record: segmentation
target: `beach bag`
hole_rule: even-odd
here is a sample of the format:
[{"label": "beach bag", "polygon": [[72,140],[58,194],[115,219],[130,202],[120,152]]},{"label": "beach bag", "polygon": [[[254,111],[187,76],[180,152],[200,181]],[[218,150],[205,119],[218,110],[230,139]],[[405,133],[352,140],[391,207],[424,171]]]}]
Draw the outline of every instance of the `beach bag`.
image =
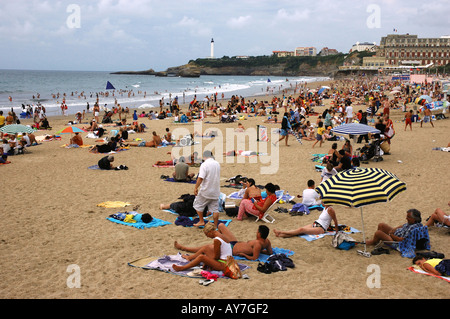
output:
[{"label": "beach bag", "polygon": [[235,259],[231,256],[228,256],[226,262],[226,267],[224,271],[224,275],[232,279],[238,279],[242,277],[242,274],[239,266]]},{"label": "beach bag", "polygon": [[234,207],[225,207],[225,211],[226,215],[230,217],[234,217],[238,215],[239,209],[240,208],[236,206]]},{"label": "beach bag", "polygon": [[343,232],[336,232],[332,240],[332,246],[338,249],[343,250],[348,250],[355,246],[355,241],[352,237],[347,234]]}]

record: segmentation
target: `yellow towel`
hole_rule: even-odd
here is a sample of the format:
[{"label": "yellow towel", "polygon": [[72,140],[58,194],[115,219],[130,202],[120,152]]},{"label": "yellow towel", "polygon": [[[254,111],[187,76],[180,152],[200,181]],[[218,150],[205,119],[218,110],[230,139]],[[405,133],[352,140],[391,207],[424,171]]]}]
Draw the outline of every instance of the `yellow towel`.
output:
[{"label": "yellow towel", "polygon": [[117,201],[106,201],[96,205],[99,207],[112,208],[124,207],[132,205],[130,204],[132,203]]}]

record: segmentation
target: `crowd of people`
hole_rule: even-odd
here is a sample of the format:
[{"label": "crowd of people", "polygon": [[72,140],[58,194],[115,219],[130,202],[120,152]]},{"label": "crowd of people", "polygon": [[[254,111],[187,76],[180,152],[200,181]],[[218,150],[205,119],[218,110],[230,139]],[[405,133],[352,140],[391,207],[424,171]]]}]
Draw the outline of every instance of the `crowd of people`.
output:
[{"label": "crowd of people", "polygon": [[[312,142],[312,147],[322,147],[324,141],[334,141],[326,157],[320,179],[321,183],[342,171],[359,166],[360,163],[350,139],[346,140],[338,151],[337,137],[332,133],[332,127],[355,122],[372,125],[380,131],[382,140],[390,144],[395,134],[394,124],[390,117],[390,110],[403,107],[405,114],[405,130],[420,110],[416,109],[407,110],[406,101],[410,101],[419,94],[433,92],[434,97],[443,98],[438,93],[440,88],[425,84],[418,92],[408,87],[402,86],[403,97],[395,96],[390,100],[383,92],[398,84],[362,80],[353,82],[344,89],[331,87],[320,96],[316,91],[296,87],[297,98],[285,93],[282,98],[275,97],[270,101],[247,100],[242,97],[233,96],[225,107],[217,100],[205,100],[201,103],[195,99],[190,103],[187,112],[181,112],[176,100],[166,111],[161,104],[159,112],[133,113],[133,124],[126,124],[126,114],[130,113],[119,105],[111,111],[106,109],[103,121],[111,119],[116,113],[119,117],[119,133],[104,144],[96,145],[91,151],[102,153],[109,153],[121,147],[145,147],[156,148],[165,142],[175,143],[168,127],[163,137],[153,130],[151,140],[130,141],[128,137],[128,128],[134,129],[138,132],[144,132],[145,128],[136,123],[140,119],[162,119],[173,116],[174,120],[189,121],[211,117],[238,119],[240,115],[272,117],[278,124],[278,114],[283,114],[281,121],[280,138],[272,143],[276,145],[283,140],[288,147],[289,135],[294,134],[303,140]],[[199,218],[194,227],[204,227],[205,236],[213,239],[213,244],[197,247],[187,247],[175,242],[175,248],[193,253],[184,257],[190,262],[184,266],[174,266],[174,270],[184,270],[202,263],[216,270],[226,271],[227,256],[238,255],[254,260],[262,253],[272,253],[268,227],[264,225],[258,228],[256,238],[248,241],[238,241],[225,225],[219,224],[221,167],[211,151],[205,151],[202,156],[199,172],[194,180],[195,174],[189,171],[189,163],[195,160],[182,157],[170,161],[174,169],[172,176],[176,181],[195,181],[193,192],[195,198],[191,205]],[[278,200],[276,193],[281,187],[272,183],[266,183],[262,189],[257,187],[254,179],[249,178],[242,181],[242,196],[236,216],[236,221],[242,221],[247,218],[261,218]],[[276,237],[285,238],[307,234],[316,235],[326,233],[333,223],[335,229],[339,229],[337,208],[323,204],[319,217],[311,223],[287,230],[273,229]],[[421,223],[421,213],[413,208],[407,211],[407,223],[396,227],[381,223],[371,239],[366,241],[366,245],[374,245],[381,240],[403,241],[411,231]],[[20,150],[36,141],[34,135],[24,133],[19,142],[16,135],[9,135],[9,140],[3,139],[2,150],[2,161],[6,161],[8,155],[18,154]],[[315,190],[316,184],[313,180],[308,180],[307,186],[299,196],[306,207],[321,205],[320,198]],[[431,226],[437,223],[450,226],[450,216],[441,209],[437,209],[427,221],[426,225]],[[85,131],[95,132],[99,138],[103,135],[104,129],[99,126],[99,107],[96,102],[92,121]],[[114,170],[122,167],[114,166],[114,156],[108,155],[98,160],[98,166],[105,170]],[[320,114],[316,113],[317,106],[321,106],[323,98],[332,99],[331,105]],[[83,139],[77,132],[70,140],[71,145],[83,146]],[[430,122],[434,128],[429,110],[424,108],[423,122]],[[205,211],[212,213],[214,223],[206,223],[205,218]],[[353,104],[368,106],[366,110],[354,112]],[[367,142],[372,136],[368,134],[359,136],[357,143],[361,143],[363,139]],[[416,263],[425,269],[431,269],[419,258]],[[15,121],[8,116],[4,121],[4,125]],[[317,122],[311,123],[311,115],[317,116]],[[3,120],[0,112],[0,127]],[[171,207],[162,204],[161,208]]]}]

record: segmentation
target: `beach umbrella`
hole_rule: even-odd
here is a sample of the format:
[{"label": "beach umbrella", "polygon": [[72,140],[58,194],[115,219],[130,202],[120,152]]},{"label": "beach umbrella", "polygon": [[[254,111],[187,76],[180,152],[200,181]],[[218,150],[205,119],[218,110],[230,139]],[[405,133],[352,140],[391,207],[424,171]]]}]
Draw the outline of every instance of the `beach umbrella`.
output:
[{"label": "beach umbrella", "polygon": [[418,98],[420,99],[423,99],[427,101],[429,103],[433,102],[432,101],[432,98],[430,96],[426,95],[422,95]]},{"label": "beach umbrella", "polygon": [[0,128],[0,132],[5,133],[11,134],[22,133],[30,133],[34,132],[34,129],[28,126],[19,124],[10,124]]},{"label": "beach umbrella", "polygon": [[369,133],[375,134],[380,133],[381,133],[381,131],[371,126],[363,124],[357,123],[351,123],[347,124],[343,124],[336,127],[331,130],[333,133],[337,134],[348,135],[346,134],[353,135],[365,135]]},{"label": "beach umbrella", "polygon": [[377,168],[359,168],[359,167],[340,172],[334,176],[328,179],[315,188],[322,200],[322,203],[326,205],[336,205],[350,207],[359,207],[361,210],[361,216],[363,229],[364,243],[365,248],[364,252],[357,251],[365,256],[370,257],[370,253],[367,253],[364,227],[363,206],[384,202],[389,202],[399,194],[406,190],[406,184],[399,180],[397,176],[385,170]]},{"label": "beach umbrella", "polygon": [[80,133],[86,132],[86,131],[80,128],[73,126],[69,126],[59,131],[58,130],[57,134],[61,134]]}]

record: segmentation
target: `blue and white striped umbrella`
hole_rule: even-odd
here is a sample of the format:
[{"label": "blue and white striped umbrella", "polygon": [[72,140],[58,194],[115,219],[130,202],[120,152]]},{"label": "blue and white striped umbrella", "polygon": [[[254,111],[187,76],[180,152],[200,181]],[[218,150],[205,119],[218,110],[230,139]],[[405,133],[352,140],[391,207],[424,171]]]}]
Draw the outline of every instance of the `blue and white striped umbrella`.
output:
[{"label": "blue and white striped umbrella", "polygon": [[336,134],[365,135],[369,133],[374,134],[381,133],[381,131],[371,126],[363,124],[355,123],[351,123],[349,124],[343,124],[336,127],[331,130],[331,131]]}]

